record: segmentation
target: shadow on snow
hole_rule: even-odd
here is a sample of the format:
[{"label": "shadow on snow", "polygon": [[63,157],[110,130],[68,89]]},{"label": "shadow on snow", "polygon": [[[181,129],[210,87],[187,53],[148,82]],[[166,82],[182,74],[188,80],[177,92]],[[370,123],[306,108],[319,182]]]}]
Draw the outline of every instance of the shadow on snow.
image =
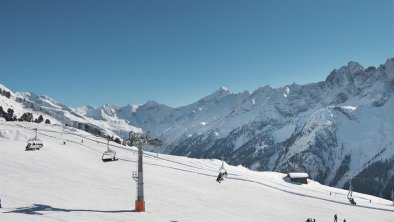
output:
[{"label": "shadow on snow", "polygon": [[98,210],[78,209],[70,209],[58,208],[47,205],[39,204],[34,204],[33,206],[27,207],[21,207],[11,211],[5,212],[3,213],[16,213],[32,215],[43,215],[43,212],[89,212],[108,213],[122,213],[137,212],[134,210],[107,210],[109,211],[102,210]]}]

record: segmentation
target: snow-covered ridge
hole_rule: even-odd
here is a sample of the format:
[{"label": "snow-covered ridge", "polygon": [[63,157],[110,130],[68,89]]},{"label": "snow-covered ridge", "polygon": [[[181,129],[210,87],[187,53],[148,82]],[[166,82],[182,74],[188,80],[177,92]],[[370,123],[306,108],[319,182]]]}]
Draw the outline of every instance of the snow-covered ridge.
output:
[{"label": "snow-covered ridge", "polygon": [[[102,136],[114,136],[123,137],[128,134],[129,131],[141,132],[141,129],[135,127],[128,124],[128,121],[116,117],[115,107],[111,105],[105,105],[99,109],[89,106],[77,109],[70,108],[56,101],[48,96],[39,96],[31,92],[18,92],[14,93],[7,88],[1,85],[1,89],[11,93],[9,98],[4,95],[0,96],[0,105],[5,111],[9,108],[13,109],[16,116],[19,117],[24,113],[28,112],[33,113],[33,117],[36,118],[41,114],[45,119],[49,119],[52,124],[59,124],[72,126],[77,128],[84,129]],[[94,111],[98,112],[93,116],[97,118],[92,118]]]}]

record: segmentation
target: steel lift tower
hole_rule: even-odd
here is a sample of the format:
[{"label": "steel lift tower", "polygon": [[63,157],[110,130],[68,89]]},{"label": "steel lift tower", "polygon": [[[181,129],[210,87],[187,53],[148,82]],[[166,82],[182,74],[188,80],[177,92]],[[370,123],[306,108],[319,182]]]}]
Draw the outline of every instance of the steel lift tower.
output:
[{"label": "steel lift tower", "polygon": [[149,131],[146,135],[138,134],[137,134],[131,131],[129,134],[129,138],[127,142],[128,143],[133,146],[136,146],[138,149],[138,170],[137,172],[133,171],[133,178],[137,183],[137,198],[135,202],[135,210],[138,212],[145,212],[144,190],[143,171],[143,147],[146,143],[147,144],[154,146],[162,146],[162,141],[158,139],[149,139]]}]

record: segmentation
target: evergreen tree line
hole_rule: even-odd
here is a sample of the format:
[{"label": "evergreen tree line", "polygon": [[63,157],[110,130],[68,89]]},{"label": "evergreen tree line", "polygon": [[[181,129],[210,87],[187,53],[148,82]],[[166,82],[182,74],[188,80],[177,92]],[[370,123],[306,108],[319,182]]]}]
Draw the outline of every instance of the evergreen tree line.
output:
[{"label": "evergreen tree line", "polygon": [[[39,123],[44,122],[44,119],[42,115],[41,114],[38,118],[34,118],[33,114],[29,112],[23,113],[21,117],[17,118],[18,117],[14,114],[14,110],[10,108],[9,107],[5,112],[1,105],[0,107],[0,117],[4,118],[7,121],[19,121],[32,122]],[[51,124],[50,120],[46,118],[45,123],[46,124]]]},{"label": "evergreen tree line", "polygon": [[122,143],[119,137],[109,136],[106,137],[109,139],[109,140],[117,143],[120,144]]},{"label": "evergreen tree line", "polygon": [[[391,199],[391,190],[394,189],[394,171],[393,173],[394,165],[394,158],[380,161],[372,163],[370,166],[365,169],[353,179],[353,189],[354,191],[373,195],[382,197],[389,200]],[[343,188],[348,189],[350,184],[347,182]]]},{"label": "evergreen tree line", "polygon": [[8,91],[4,90],[0,88],[0,94],[8,98],[12,97],[11,96],[11,93]]}]

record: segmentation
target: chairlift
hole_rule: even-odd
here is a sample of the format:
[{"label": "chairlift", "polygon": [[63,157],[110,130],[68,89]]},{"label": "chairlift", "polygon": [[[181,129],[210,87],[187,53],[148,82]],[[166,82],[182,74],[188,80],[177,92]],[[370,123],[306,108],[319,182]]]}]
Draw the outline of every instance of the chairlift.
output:
[{"label": "chairlift", "polygon": [[42,148],[43,147],[43,143],[40,139],[34,138],[33,139],[29,139],[27,142],[26,151],[33,150],[38,150]]},{"label": "chairlift", "polygon": [[220,168],[219,169],[219,173],[217,179],[215,180],[219,183],[224,180],[224,177],[227,177],[228,174],[224,166],[224,162],[222,157],[222,164]]},{"label": "chairlift", "polygon": [[104,162],[117,161],[118,159],[116,157],[116,152],[110,149],[109,146],[109,140],[108,138],[107,149],[103,154],[102,157],[102,161]]},{"label": "chairlift", "polygon": [[36,133],[34,138],[30,138],[27,142],[27,144],[25,150],[26,151],[32,151],[41,149],[43,146],[43,142],[39,139],[37,137],[37,130],[36,128],[34,129],[35,133]]},{"label": "chairlift", "polygon": [[352,181],[353,177],[350,177],[349,184],[349,191],[347,195],[347,198],[351,204],[352,205],[356,205],[356,203],[352,195],[353,186],[352,185]]},{"label": "chairlift", "polygon": [[355,198],[350,198],[349,201],[352,205],[356,205],[356,203],[354,199]]}]

